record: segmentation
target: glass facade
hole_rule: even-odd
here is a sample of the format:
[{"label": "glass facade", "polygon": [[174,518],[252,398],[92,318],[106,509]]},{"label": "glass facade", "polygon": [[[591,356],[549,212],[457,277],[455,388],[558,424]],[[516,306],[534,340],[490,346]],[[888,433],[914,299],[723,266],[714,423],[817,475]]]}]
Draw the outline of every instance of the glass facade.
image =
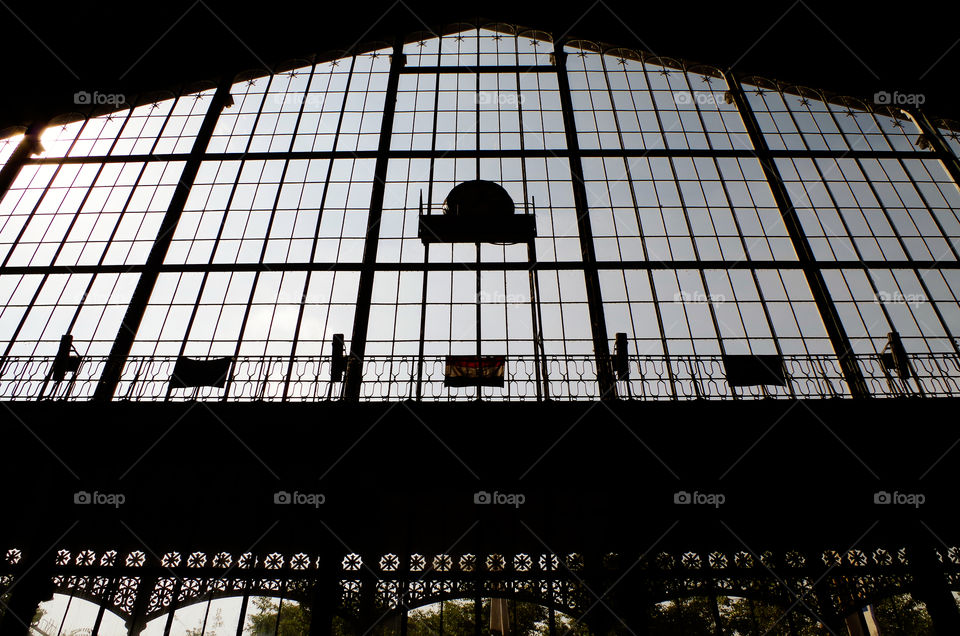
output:
[{"label": "glass facade", "polygon": [[[438,37],[375,47],[353,56],[288,66],[272,75],[235,77],[222,109],[214,87],[46,127],[41,151],[26,158],[0,202],[1,397],[89,399],[99,391],[118,399],[317,400],[345,396],[341,381],[331,380],[332,342],[341,333],[359,364],[359,399],[598,399],[600,395],[652,399],[960,393],[958,275],[960,230],[956,132],[943,120],[928,130],[911,114],[756,78],[733,79],[716,69],[580,41],[557,44],[544,32],[464,25]],[[419,233],[420,213],[437,213],[452,186],[473,179],[496,181],[537,225],[530,244],[423,243]],[[506,359],[504,387],[448,387],[443,383],[446,356],[482,353]],[[727,356],[780,356],[788,382],[781,386],[731,387],[723,371]],[[226,386],[182,391],[168,387],[174,364],[180,358],[233,358]],[[63,334],[70,334],[82,363],[73,380],[52,380],[50,371]],[[915,370],[900,378],[883,357],[890,332],[897,332]],[[627,370],[606,387],[615,333],[626,334]],[[0,162],[8,161],[21,138],[0,139]],[[118,382],[103,373],[111,364],[119,367]],[[937,144],[916,143],[933,133]]]}]

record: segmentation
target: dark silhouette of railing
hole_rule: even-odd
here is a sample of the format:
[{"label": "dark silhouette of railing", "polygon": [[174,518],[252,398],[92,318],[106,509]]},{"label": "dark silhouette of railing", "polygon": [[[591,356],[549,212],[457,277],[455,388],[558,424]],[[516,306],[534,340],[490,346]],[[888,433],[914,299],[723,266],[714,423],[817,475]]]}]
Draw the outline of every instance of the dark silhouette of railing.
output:
[{"label": "dark silhouette of railing", "polygon": [[[545,360],[532,356],[508,356],[503,387],[448,387],[444,385],[445,357],[437,356],[367,357],[364,361],[360,401],[469,401],[479,399],[494,401],[585,401],[601,399],[593,356],[547,356]],[[247,356],[234,359],[225,387],[169,388],[176,358],[172,356],[130,356],[124,368],[114,400],[147,401],[324,401],[341,399],[342,381],[331,382],[329,356]],[[721,356],[631,356],[629,379],[617,381],[618,399],[650,400],[835,398],[851,396],[838,361],[831,355],[784,356],[786,386],[730,387]],[[50,372],[54,357],[8,357],[0,371],[0,400],[91,400],[107,357],[85,356],[76,374],[59,382],[52,379]],[[960,357],[953,353],[911,354],[912,377],[900,378],[894,370],[885,368],[880,355],[861,355],[856,358],[872,397],[940,397],[960,395]]]}]

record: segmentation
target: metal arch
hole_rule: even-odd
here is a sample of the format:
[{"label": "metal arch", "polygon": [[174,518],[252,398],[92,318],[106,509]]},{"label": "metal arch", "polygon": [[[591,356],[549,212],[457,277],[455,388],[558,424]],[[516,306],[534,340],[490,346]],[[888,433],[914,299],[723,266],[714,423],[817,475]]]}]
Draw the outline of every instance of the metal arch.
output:
[{"label": "metal arch", "polygon": [[[358,44],[347,50],[347,57],[354,57],[370,53],[384,49],[390,49],[394,46],[392,43],[384,40],[370,40]],[[333,61],[333,58],[327,60],[323,60],[324,62]]]},{"label": "metal arch", "polygon": [[839,105],[852,110],[854,109],[873,114],[874,112],[871,104],[855,96],[845,95],[838,95],[835,99],[835,105]]},{"label": "metal arch", "polygon": [[[286,600],[294,600],[303,605],[308,605],[310,601],[310,591],[314,586],[310,587],[302,593],[291,593],[291,588],[287,588],[282,594],[277,590],[263,590],[264,593],[257,593],[257,590],[252,588],[207,592],[179,600],[174,600],[167,606],[144,615],[142,621],[148,623],[171,612],[175,612],[187,607],[215,600],[227,598],[241,598],[245,596],[257,597],[282,598]],[[292,579],[284,579],[288,582]]]},{"label": "metal arch", "polygon": [[[507,565],[497,573],[481,566],[471,570],[438,571],[428,567],[419,579],[404,567],[386,572],[380,570],[368,576],[362,571],[319,567],[312,552],[306,569],[292,569],[288,566],[265,570],[259,556],[255,568],[232,569],[206,565],[197,569],[182,563],[172,569],[152,561],[147,565],[123,565],[126,561],[120,553],[111,565],[102,565],[98,558],[89,565],[62,564],[53,566],[54,592],[81,598],[129,622],[136,619],[139,626],[188,606],[218,599],[255,596],[289,599],[316,609],[316,591],[327,590],[332,596],[328,614],[350,621],[365,620],[359,609],[344,603],[343,588],[337,581],[355,581],[364,597],[380,612],[386,605],[377,600],[390,597],[391,589],[377,589],[378,583],[394,582],[393,597],[400,601],[383,616],[395,616],[436,602],[471,598],[471,591],[483,598],[495,597],[533,603],[574,617],[583,616],[585,607],[593,602],[583,588],[600,577],[616,577],[625,570],[629,558],[600,569],[594,561],[586,564],[582,580],[563,566],[519,571],[508,565],[511,552],[506,552]],[[757,558],[745,565],[738,562],[734,549],[718,552],[727,558],[720,566],[710,560],[714,553],[697,548],[679,549],[644,557],[637,568],[638,576],[625,583],[621,593],[607,598],[615,609],[639,593],[647,607],[669,600],[722,594],[757,601],[781,608],[792,606],[798,591],[795,582],[816,580],[825,564],[832,576],[814,590],[808,585],[804,594],[812,606],[834,617],[847,615],[858,608],[902,593],[922,594],[922,581],[915,576],[915,563],[895,556],[886,561],[876,559],[874,547],[862,553],[863,559],[854,563],[847,552],[799,553],[807,558],[788,562],[790,551],[781,551]],[[117,582],[132,578],[139,581],[131,603],[132,613],[113,603]],[[444,588],[435,584],[447,580],[453,584],[449,592],[428,593],[409,602],[410,583],[434,584],[433,590]],[[166,591],[175,595],[170,603],[151,612],[137,613],[137,606],[145,609],[153,595]],[[67,584],[69,580],[108,581],[100,595]],[[179,600],[184,580],[197,583],[199,591]],[[942,573],[957,575],[960,567],[951,560],[937,570]],[[678,560],[689,554],[697,557],[696,565],[685,565]],[[476,555],[477,566],[492,553],[484,552]],[[956,577],[943,588],[955,589],[960,583]],[[161,581],[178,581],[174,588],[163,587]],[[833,555],[833,566],[822,558],[828,553]],[[275,586],[267,590],[259,585],[268,581]],[[225,582],[225,588],[212,588],[218,582]],[[338,563],[335,559],[324,561],[328,566]],[[559,591],[554,582],[563,582]]]},{"label": "metal arch", "polygon": [[115,107],[107,105],[93,105],[86,112],[77,110],[64,112],[55,116],[42,125],[46,128],[80,122],[84,122],[100,117],[111,114],[132,112],[136,108],[147,104],[170,99],[175,99],[188,95],[216,88],[216,83],[209,80],[200,80],[180,87],[175,90],[167,89],[152,91],[147,91],[134,95],[123,103]]},{"label": "metal arch", "polygon": [[618,57],[631,60],[643,64],[650,54],[645,54],[641,51],[636,49],[624,47],[609,47],[601,51],[601,55],[607,56]]},{"label": "metal arch", "polygon": [[[876,586],[876,589],[864,592],[866,588],[862,585],[857,586],[855,594],[845,593],[842,599],[838,598],[836,588],[833,592],[836,608],[844,615],[852,613],[868,605],[876,604],[893,597],[908,593],[913,594],[919,587],[906,573],[896,574],[867,575]],[[892,581],[889,579],[902,579]]]},{"label": "metal arch", "polygon": [[602,54],[603,49],[601,44],[591,40],[581,39],[577,39],[575,40],[568,40],[563,43],[563,45],[589,52],[591,53]]},{"label": "metal arch", "polygon": [[934,118],[933,123],[936,127],[954,132],[960,132],[960,121],[948,118]]},{"label": "metal arch", "polygon": [[648,584],[646,588],[648,593],[655,592],[646,598],[648,603],[652,605],[682,599],[686,599],[716,595],[731,596],[764,603],[770,606],[785,610],[789,608],[794,604],[794,600],[786,589],[774,579],[770,578],[773,584],[768,588],[780,591],[782,593],[768,593],[752,589],[744,584],[739,587],[727,588],[720,587],[717,582],[727,580],[734,582],[743,582],[740,578],[717,576],[713,578],[704,578],[701,585],[695,585],[689,577],[684,577],[682,587],[669,589],[665,586],[653,586]]},{"label": "metal arch", "polygon": [[314,62],[307,58],[291,58],[274,66],[272,74],[276,75],[286,73],[298,69],[314,66]]},{"label": "metal arch", "polygon": [[[576,617],[575,612],[583,612],[586,608],[580,606],[574,607],[557,602],[552,602],[543,596],[521,592],[516,592],[509,589],[494,591],[484,589],[481,592],[484,599],[492,595],[496,598],[501,598],[534,604]],[[474,599],[470,593],[463,591],[453,591],[443,594],[436,594],[417,599],[414,603],[409,603],[390,610],[385,615],[400,615],[405,611],[410,611],[437,603],[461,600],[470,601]],[[583,585],[575,581],[566,581],[576,588]],[[395,580],[402,585],[408,584],[411,582],[397,579]],[[463,582],[473,582],[464,576]],[[517,579],[507,579],[507,584]],[[584,592],[586,598],[590,593]],[[538,583],[534,579],[534,584]]]},{"label": "metal arch", "polygon": [[230,80],[231,85],[242,82],[267,78],[272,77],[275,73],[268,72],[261,68],[250,68],[234,74]]},{"label": "metal arch", "polygon": [[502,33],[507,35],[516,36],[518,35],[518,29],[516,25],[504,22],[493,21],[491,22],[478,22],[478,29],[484,29],[498,33]]},{"label": "metal arch", "polygon": [[[64,596],[71,596],[88,602],[100,608],[101,607],[127,622],[133,617],[131,613],[124,611],[120,611],[118,606],[113,603],[110,597],[105,598],[103,597],[78,588],[73,588],[62,585],[55,585],[53,589],[55,594],[60,594]],[[114,578],[107,575],[102,577],[95,575],[75,575],[67,578],[103,578],[110,579]],[[138,578],[136,577],[115,577],[118,578]]]},{"label": "metal arch", "polygon": [[667,56],[650,56],[644,60],[644,64],[654,65],[659,66],[665,69],[669,69],[673,71],[686,71],[688,66],[686,62]]},{"label": "metal arch", "polygon": [[759,76],[745,76],[738,78],[741,83],[748,83],[764,90],[774,91],[783,94],[786,85],[778,81]]},{"label": "metal arch", "polygon": [[722,69],[716,66],[708,64],[692,64],[685,67],[685,72],[690,73],[694,73],[700,75],[722,80],[724,78]]},{"label": "metal arch", "polygon": [[0,129],[0,140],[4,140],[17,135],[23,134],[27,131],[27,127],[22,125],[13,125],[2,129]]},{"label": "metal arch", "polygon": [[551,33],[537,29],[520,27],[516,27],[517,31],[516,35],[519,38],[527,38],[534,39],[546,42],[553,42],[553,36]]}]

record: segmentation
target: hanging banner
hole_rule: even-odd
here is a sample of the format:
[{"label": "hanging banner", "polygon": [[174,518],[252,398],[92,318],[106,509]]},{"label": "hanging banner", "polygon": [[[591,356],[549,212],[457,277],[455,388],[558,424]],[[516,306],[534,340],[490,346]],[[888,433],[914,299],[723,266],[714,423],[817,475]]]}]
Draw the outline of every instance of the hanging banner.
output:
[{"label": "hanging banner", "polygon": [[741,387],[761,385],[772,385],[787,386],[787,380],[783,360],[780,355],[723,355],[722,358],[728,383],[732,387]]},{"label": "hanging banner", "polygon": [[224,388],[232,361],[232,357],[201,360],[193,359],[181,356],[177,358],[170,381],[170,389],[210,386]]},{"label": "hanging banner", "polygon": [[483,386],[503,387],[504,381],[505,356],[480,356],[462,355],[458,356],[447,356],[446,360],[444,386],[452,387]]}]

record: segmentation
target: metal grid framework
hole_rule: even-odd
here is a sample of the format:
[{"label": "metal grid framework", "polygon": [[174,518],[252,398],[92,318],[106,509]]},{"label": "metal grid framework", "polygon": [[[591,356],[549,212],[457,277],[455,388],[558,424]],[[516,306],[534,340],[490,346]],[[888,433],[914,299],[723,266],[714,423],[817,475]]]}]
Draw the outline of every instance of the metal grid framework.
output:
[{"label": "metal grid framework", "polygon": [[[248,73],[113,112],[73,114],[41,132],[0,140],[0,347],[0,397],[7,399],[263,400],[386,399],[446,400],[643,399],[945,395],[960,394],[960,236],[957,127],[922,113],[869,105],[856,100],[585,41],[554,42],[550,34],[501,24],[463,25],[362,48],[362,53],[288,63],[271,75]],[[523,213],[535,215],[538,237],[529,245],[423,244],[417,234],[419,206],[435,211],[455,184],[477,178],[501,182]],[[449,388],[443,384],[444,356],[475,353],[481,341],[484,353],[507,356],[504,388]],[[779,354],[785,362],[787,387],[731,388],[725,379],[722,355]],[[170,390],[169,381],[177,356],[235,358],[225,389]],[[84,362],[73,380],[51,382],[48,375],[61,334],[71,333]],[[903,380],[885,368],[880,355],[890,331],[898,331],[912,359],[913,375]],[[331,339],[341,332],[357,365],[347,384],[330,382]],[[609,362],[612,336],[628,334],[630,379],[616,379]]]}]

